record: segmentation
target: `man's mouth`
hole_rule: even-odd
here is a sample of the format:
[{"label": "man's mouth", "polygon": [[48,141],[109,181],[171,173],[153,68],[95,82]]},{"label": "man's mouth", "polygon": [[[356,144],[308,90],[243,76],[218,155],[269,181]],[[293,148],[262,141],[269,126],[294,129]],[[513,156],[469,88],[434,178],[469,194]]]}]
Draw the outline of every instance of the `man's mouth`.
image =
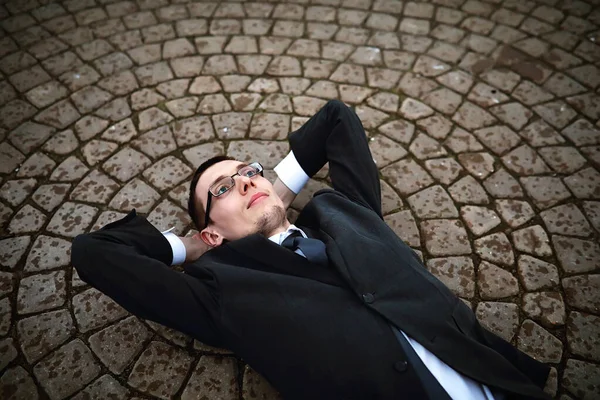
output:
[{"label": "man's mouth", "polygon": [[258,201],[262,198],[268,196],[266,193],[255,193],[251,198],[248,204],[247,208],[250,208],[254,203]]}]

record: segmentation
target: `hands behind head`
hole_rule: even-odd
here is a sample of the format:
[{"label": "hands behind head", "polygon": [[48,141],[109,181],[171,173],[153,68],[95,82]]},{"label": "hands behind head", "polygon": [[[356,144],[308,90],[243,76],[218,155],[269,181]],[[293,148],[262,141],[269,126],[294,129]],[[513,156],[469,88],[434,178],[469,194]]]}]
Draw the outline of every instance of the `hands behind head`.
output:
[{"label": "hands behind head", "polygon": [[192,236],[184,237],[180,237],[186,249],[186,256],[185,263],[189,263],[195,261],[212,248],[203,241],[198,232]]}]

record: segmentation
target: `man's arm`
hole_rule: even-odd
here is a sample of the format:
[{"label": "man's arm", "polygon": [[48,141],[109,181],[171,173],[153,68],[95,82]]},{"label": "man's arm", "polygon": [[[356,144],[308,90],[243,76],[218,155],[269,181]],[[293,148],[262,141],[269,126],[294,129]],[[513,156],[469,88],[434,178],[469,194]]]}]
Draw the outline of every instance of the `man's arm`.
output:
[{"label": "man's arm", "polygon": [[373,210],[381,217],[381,192],[377,168],[372,157],[365,132],[361,122],[357,115],[341,101],[331,100],[299,129],[291,134],[289,138],[292,155],[307,177],[311,177],[321,169],[329,161],[329,171],[334,189],[338,190],[354,201]]},{"label": "man's arm", "polygon": [[208,344],[219,347],[220,343],[218,332],[213,322],[218,318],[218,288],[215,279],[208,273],[201,279],[178,272],[168,267],[172,261],[173,255],[168,240],[144,218],[137,216],[133,210],[124,218],[108,225],[98,231],[77,236],[72,243],[72,263],[83,280],[106,294],[130,312],[140,317],[154,321],[186,333]]}]

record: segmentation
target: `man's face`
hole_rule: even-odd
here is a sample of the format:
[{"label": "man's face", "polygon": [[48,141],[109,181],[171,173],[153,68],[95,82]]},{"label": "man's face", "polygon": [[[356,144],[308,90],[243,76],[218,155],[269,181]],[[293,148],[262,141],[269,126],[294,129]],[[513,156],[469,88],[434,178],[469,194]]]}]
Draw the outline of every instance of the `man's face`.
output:
[{"label": "man's face", "polygon": [[[281,225],[281,217],[285,218],[285,212],[282,201],[275,192],[272,184],[265,178],[259,175],[252,177],[234,175],[235,186],[218,197],[212,196],[211,205],[209,212],[210,223],[203,231],[218,235],[223,239],[236,240],[254,233],[267,234],[274,224]],[[224,177],[229,177],[237,173],[240,168],[247,164],[238,161],[226,160],[217,163],[208,168],[201,176],[196,187],[195,197],[200,200],[202,209],[206,210],[209,188],[217,181]],[[222,243],[217,237],[217,245]]]}]

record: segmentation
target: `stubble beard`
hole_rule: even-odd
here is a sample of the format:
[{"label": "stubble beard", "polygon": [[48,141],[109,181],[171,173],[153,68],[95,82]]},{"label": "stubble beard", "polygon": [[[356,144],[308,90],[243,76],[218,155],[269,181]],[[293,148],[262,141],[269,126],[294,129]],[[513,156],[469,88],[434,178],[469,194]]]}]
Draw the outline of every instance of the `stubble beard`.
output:
[{"label": "stubble beard", "polygon": [[283,207],[279,205],[273,205],[270,209],[265,212],[258,220],[255,225],[256,225],[257,231],[256,232],[266,237],[269,237],[271,232],[282,226],[286,220],[286,213]]}]

